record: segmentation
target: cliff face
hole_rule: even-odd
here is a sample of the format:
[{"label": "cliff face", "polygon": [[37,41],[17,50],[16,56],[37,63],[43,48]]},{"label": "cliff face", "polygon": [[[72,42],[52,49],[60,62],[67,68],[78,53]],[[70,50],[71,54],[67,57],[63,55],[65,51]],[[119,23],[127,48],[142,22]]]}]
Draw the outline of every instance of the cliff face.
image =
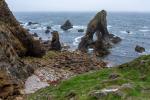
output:
[{"label": "cliff face", "polygon": [[42,46],[39,41],[33,39],[33,37],[26,31],[28,30],[26,30],[20,26],[18,21],[15,18],[12,13],[9,9],[5,1],[4,0],[0,0],[0,25],[1,29],[0,27],[0,32],[3,32],[7,34],[9,32],[13,38],[12,41],[13,39],[12,43],[13,42],[12,44],[18,55],[21,56],[27,55],[32,56],[37,56],[39,57],[43,55],[44,53],[44,49],[43,51]]},{"label": "cliff face", "polygon": [[19,25],[19,23],[15,18],[12,13],[9,9],[5,1],[6,0],[0,0],[0,98],[7,98],[12,95],[15,94],[16,91],[23,86],[22,82],[24,82],[26,78],[30,76],[33,72],[34,71],[31,67],[31,66],[26,64],[20,60],[19,56],[34,56],[41,57],[44,53],[44,49],[43,51],[42,46],[39,41],[34,40],[32,36],[23,28]]},{"label": "cliff face", "polygon": [[[8,32],[9,33],[0,32],[0,98],[8,98],[8,96],[10,96],[14,94],[23,86],[22,82],[24,82],[26,78],[30,76],[33,72],[33,69],[28,65],[27,65],[20,60],[17,54],[15,49],[13,47],[14,42],[13,41],[15,38],[12,34]],[[19,43],[21,42],[16,41]]]}]

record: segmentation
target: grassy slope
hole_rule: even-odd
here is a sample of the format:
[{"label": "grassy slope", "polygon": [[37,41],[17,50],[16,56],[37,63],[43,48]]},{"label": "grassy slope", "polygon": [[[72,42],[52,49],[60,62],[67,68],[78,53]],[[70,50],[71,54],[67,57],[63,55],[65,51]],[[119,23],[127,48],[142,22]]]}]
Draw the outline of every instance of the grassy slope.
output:
[{"label": "grassy slope", "polygon": [[[70,79],[71,80],[64,81],[56,87],[52,86],[42,89],[35,93],[29,96],[28,100],[36,100],[36,96],[37,98],[38,96],[39,100],[47,100],[46,96],[50,95],[53,99],[51,100],[68,100],[68,95],[75,95],[76,100],[96,100],[96,98],[89,95],[90,92],[94,90],[100,90],[106,88],[110,86],[117,85],[121,85],[125,83],[129,83],[133,85],[133,87],[132,89],[123,91],[124,95],[125,94],[127,95],[123,98],[119,96],[113,95],[109,95],[103,98],[105,100],[123,100],[121,99],[128,100],[126,99],[133,100],[150,100],[150,55],[146,56],[143,56],[134,60],[134,61],[118,66],[120,67],[104,69],[99,71],[93,72],[88,73],[77,76]],[[113,73],[120,75],[121,76],[116,79],[115,80],[109,79],[109,76]]]}]

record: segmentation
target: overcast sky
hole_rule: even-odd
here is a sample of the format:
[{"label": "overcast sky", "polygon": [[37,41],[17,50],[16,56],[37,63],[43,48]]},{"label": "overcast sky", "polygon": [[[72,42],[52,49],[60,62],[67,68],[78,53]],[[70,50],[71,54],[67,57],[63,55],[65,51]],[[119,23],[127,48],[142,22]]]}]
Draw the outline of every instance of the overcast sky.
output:
[{"label": "overcast sky", "polygon": [[12,11],[18,12],[23,11],[101,11],[99,10],[104,9],[108,11],[122,11],[139,12],[150,12],[150,0],[6,0],[10,7]]}]

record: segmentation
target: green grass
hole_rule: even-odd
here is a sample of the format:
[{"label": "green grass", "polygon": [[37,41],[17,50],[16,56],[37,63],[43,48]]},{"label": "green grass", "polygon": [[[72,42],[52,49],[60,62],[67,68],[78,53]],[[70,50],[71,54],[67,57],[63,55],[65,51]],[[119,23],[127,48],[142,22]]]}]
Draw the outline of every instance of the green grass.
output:
[{"label": "green grass", "polygon": [[[132,84],[133,88],[131,89],[125,89],[121,90],[121,92],[126,95],[123,97],[117,95],[111,94],[108,95],[100,99],[105,100],[150,100],[150,55],[146,56],[144,56],[140,57],[129,63],[124,64],[114,68],[107,68],[99,71],[91,72],[76,76],[66,81],[62,81],[58,86],[51,86],[44,89],[42,89],[33,94],[30,95],[28,99],[29,100],[48,100],[47,98],[49,97],[53,100],[68,100],[72,97],[76,98],[74,99],[77,100],[100,100],[95,97],[90,95],[91,92],[94,91],[99,90],[113,86],[120,86],[123,84],[128,83]],[[120,76],[118,78],[114,79],[110,79],[109,76],[113,73],[117,74]],[[39,98],[41,99],[37,99],[37,97]]]}]

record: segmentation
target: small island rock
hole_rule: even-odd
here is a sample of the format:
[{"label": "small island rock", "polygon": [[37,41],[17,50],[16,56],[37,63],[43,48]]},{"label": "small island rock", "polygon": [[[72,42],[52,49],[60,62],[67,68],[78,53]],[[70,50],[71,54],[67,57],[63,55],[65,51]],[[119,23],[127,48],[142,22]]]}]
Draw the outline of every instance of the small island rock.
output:
[{"label": "small island rock", "polygon": [[61,30],[62,28],[65,32],[66,31],[70,29],[74,27],[73,26],[69,20],[68,20],[61,26]]}]

